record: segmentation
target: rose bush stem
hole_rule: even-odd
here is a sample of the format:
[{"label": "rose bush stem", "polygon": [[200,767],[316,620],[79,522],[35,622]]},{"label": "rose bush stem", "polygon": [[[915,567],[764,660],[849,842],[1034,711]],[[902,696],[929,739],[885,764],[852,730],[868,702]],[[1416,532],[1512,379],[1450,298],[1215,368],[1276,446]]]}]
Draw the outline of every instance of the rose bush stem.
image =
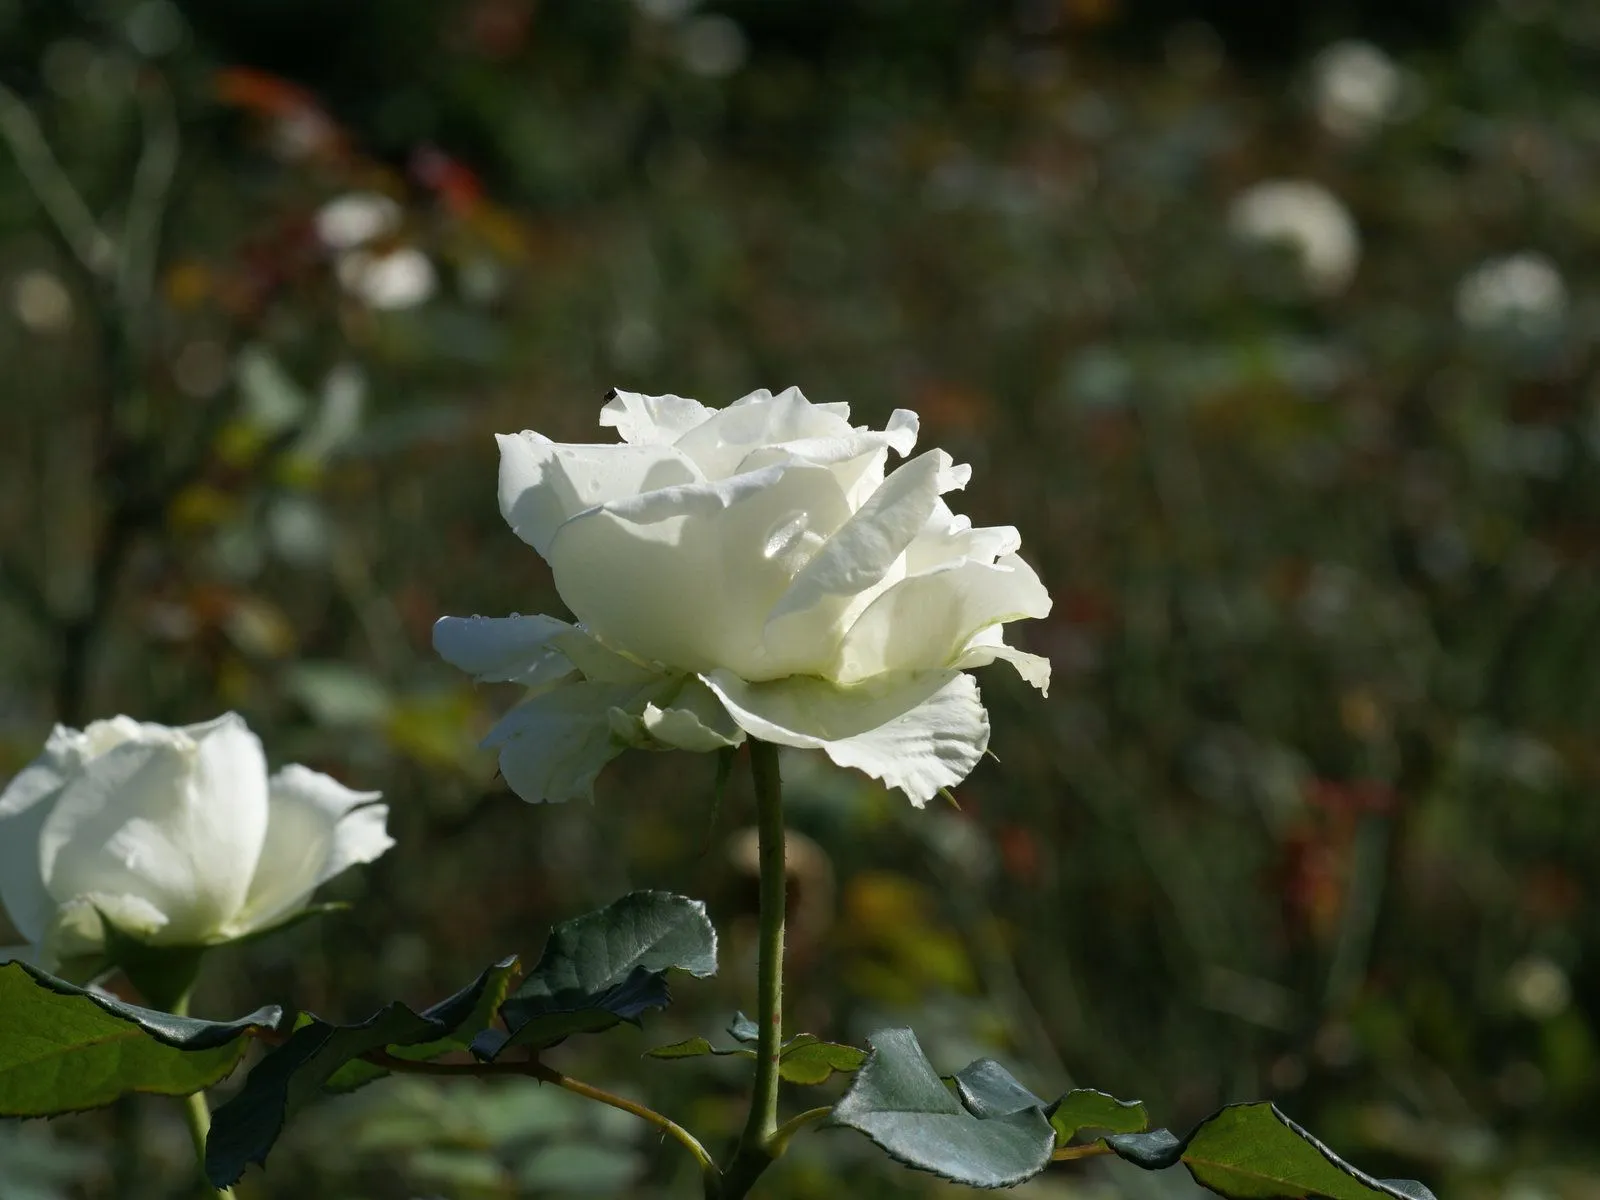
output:
[{"label": "rose bush stem", "polygon": [[[211,1124],[210,1111],[203,1090],[182,1098],[185,1121],[190,1133],[198,1163],[203,1177],[205,1173],[206,1146]],[[184,990],[173,1003],[169,1010],[176,1015],[183,1016],[188,1014],[190,991]],[[233,1200],[234,1194],[231,1188],[214,1189],[208,1186],[206,1192],[217,1200]]]},{"label": "rose bush stem", "polygon": [[782,979],[787,881],[781,789],[777,746],[752,738],[749,743],[757,811],[760,884],[757,1017],[758,1035],[755,1080],[746,1126],[724,1181],[723,1193],[727,1200],[739,1200],[781,1150],[778,1138],[779,1057],[782,1039]]},{"label": "rose bush stem", "polygon": [[704,1175],[714,1180],[718,1173],[715,1163],[699,1141],[684,1128],[663,1115],[645,1106],[557,1072],[549,1072],[535,1077],[547,1080],[568,1091],[628,1113],[650,1123],[677,1140],[691,1153]]}]

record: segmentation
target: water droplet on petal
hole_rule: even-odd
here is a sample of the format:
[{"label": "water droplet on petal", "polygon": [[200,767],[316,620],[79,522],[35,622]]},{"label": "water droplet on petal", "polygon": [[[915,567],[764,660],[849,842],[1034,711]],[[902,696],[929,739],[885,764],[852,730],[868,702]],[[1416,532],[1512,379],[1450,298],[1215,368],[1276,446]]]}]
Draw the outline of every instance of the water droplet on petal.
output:
[{"label": "water droplet on petal", "polygon": [[790,516],[774,525],[766,537],[763,552],[765,558],[772,559],[790,552],[804,537],[808,522],[808,515],[802,511]]}]

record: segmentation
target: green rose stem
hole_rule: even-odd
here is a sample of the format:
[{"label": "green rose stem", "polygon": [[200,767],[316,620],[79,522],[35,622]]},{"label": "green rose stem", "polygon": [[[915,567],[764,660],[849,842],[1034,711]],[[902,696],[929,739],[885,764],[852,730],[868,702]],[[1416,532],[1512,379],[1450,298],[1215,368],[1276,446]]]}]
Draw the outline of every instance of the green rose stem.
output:
[{"label": "green rose stem", "polygon": [[782,1040],[782,980],[787,880],[781,789],[777,746],[753,738],[749,741],[757,811],[760,893],[757,1014],[758,1036],[755,1080],[747,1123],[720,1189],[723,1200],[741,1200],[758,1177],[784,1149],[788,1136],[780,1136],[778,1121],[779,1058]]},{"label": "green rose stem", "polygon": [[[203,1177],[205,1170],[206,1145],[211,1123],[210,1110],[203,1091],[199,1091],[182,1098],[185,1119]],[[178,1016],[188,1016],[191,989],[185,989],[171,1004],[169,1011]],[[230,1188],[216,1189],[207,1187],[207,1191],[218,1200],[233,1200],[234,1194]]]},{"label": "green rose stem", "polygon": [[[717,1195],[715,1188],[720,1173],[710,1154],[693,1134],[662,1114],[642,1104],[614,1094],[555,1070],[536,1060],[459,1063],[405,1059],[380,1050],[360,1055],[361,1060],[394,1073],[450,1078],[489,1078],[511,1076],[530,1077],[633,1115],[653,1125],[682,1144],[695,1159],[707,1181],[707,1195]],[[251,1029],[246,1034],[268,1045],[283,1045],[289,1036],[278,1031]]]}]

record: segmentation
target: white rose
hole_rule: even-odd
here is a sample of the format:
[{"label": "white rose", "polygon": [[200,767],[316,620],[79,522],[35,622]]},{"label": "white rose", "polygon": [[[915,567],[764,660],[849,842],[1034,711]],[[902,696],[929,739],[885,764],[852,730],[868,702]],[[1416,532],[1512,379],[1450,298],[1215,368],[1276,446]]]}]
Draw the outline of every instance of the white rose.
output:
[{"label": "white rose", "polygon": [[1370,135],[1395,116],[1403,101],[1407,87],[1406,75],[1382,49],[1364,41],[1349,39],[1330,44],[1317,55],[1312,65],[1314,101],[1317,115],[1327,129],[1337,136],[1354,140]]},{"label": "white rose", "polygon": [[681,397],[614,392],[601,411],[600,424],[617,428],[623,444],[558,444],[534,432],[500,436],[500,509],[515,533],[549,561],[557,588],[579,625],[540,616],[442,618],[433,639],[443,658],[484,680],[521,682],[533,691],[488,735],[508,784],[528,801],[589,796],[599,768],[627,745],[711,750],[753,737],[784,745],[822,749],[840,765],[859,768],[904,791],[916,805],[967,776],[988,745],[988,719],[967,669],[1005,658],[1041,692],[1048,687],[1049,661],[1004,644],[1002,623],[1049,613],[1051,599],[1033,571],[1016,554],[1020,535],[1011,527],[977,528],[951,511],[940,495],[965,485],[971,470],[932,449],[885,474],[888,454],[908,455],[918,434],[916,414],[897,409],[882,432],[850,426],[846,404],[812,405],[793,387],[777,396],[760,390],[719,411]]},{"label": "white rose", "polygon": [[393,844],[385,830],[387,806],[372,803],[380,794],[354,792],[325,775],[294,764],[268,777],[261,743],[238,716],[231,713],[202,724],[173,729],[120,716],[77,730],[57,726],[41,755],[0,792],[0,898],[12,922],[44,963],[101,952],[106,942],[101,914],[123,933],[151,945],[193,947],[225,942],[280,924],[303,909],[316,887],[355,863],[374,861]]},{"label": "white rose", "polygon": [[1568,291],[1560,271],[1549,258],[1535,251],[1526,251],[1485,261],[1468,273],[1457,286],[1455,303],[1458,320],[1476,332],[1511,331],[1533,334],[1558,330],[1566,314],[1569,301]]},{"label": "white rose", "polygon": [[1229,212],[1229,225],[1235,236],[1248,243],[1285,246],[1295,255],[1304,284],[1319,295],[1333,296],[1343,291],[1351,281],[1359,263],[1361,248],[1359,230],[1349,210],[1339,198],[1320,184],[1306,180],[1284,179],[1259,182],[1235,197]]}]

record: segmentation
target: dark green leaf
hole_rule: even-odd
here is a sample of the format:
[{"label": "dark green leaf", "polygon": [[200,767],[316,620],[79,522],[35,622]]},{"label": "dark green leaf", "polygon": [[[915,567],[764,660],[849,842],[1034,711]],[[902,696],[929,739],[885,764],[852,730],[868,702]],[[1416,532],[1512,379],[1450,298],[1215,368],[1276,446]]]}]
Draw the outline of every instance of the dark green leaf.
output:
[{"label": "dark green leaf", "polygon": [[[393,1045],[384,1048],[391,1056],[409,1061],[430,1061],[449,1053],[467,1050],[474,1038],[490,1026],[497,1008],[503,1002],[520,966],[519,961],[514,955],[489,969],[475,1006],[465,1019],[455,1023],[451,1032],[445,1037],[411,1046]],[[358,1058],[342,1066],[324,1085],[325,1090],[333,1092],[349,1092],[390,1073],[384,1068]],[[440,1010],[454,1002],[453,998],[427,1011],[424,1016],[446,1023],[451,1023],[451,1015]]]},{"label": "dark green leaf", "polygon": [[634,892],[604,908],[558,925],[552,932],[541,959],[499,1010],[510,1036],[488,1031],[473,1042],[474,1053],[491,1060],[509,1046],[548,1047],[574,1033],[603,1031],[623,1021],[635,1023],[644,1012],[663,1007],[670,1001],[665,975],[673,968],[702,978],[716,971],[716,936],[701,902],[662,892]]},{"label": "dark green leaf", "polygon": [[1434,1200],[1432,1192],[1417,1181],[1376,1179],[1351,1166],[1270,1103],[1230,1105],[1199,1124],[1186,1139],[1178,1139],[1166,1131],[1108,1137],[1105,1142],[1124,1158],[1150,1170],[1183,1163],[1201,1186],[1234,1200]]},{"label": "dark green leaf", "polygon": [[1104,1092],[1092,1089],[1075,1089],[1062,1096],[1045,1111],[1055,1129],[1059,1144],[1065,1145],[1083,1130],[1100,1130],[1120,1134],[1136,1134],[1148,1129],[1148,1114],[1143,1104],[1137,1101],[1121,1101]]},{"label": "dark green leaf", "polygon": [[848,1092],[833,1109],[831,1123],[860,1130],[899,1162],[967,1186],[990,1188],[1014,1186],[1038,1174],[1049,1163],[1055,1135],[1037,1100],[1018,1108],[1027,1092],[998,1065],[986,1062],[974,1064],[957,1077],[964,1096],[971,1094],[967,1107],[943,1084],[909,1029],[885,1030],[868,1038],[872,1050]]},{"label": "dark green leaf", "polygon": [[986,1058],[974,1062],[961,1070],[954,1078],[958,1093],[969,1110],[980,1119],[1005,1116],[1032,1108],[1043,1110],[1046,1103],[1022,1085],[996,1060]]},{"label": "dark green leaf", "polygon": [[709,853],[726,792],[726,787],[736,762],[739,746],[728,746],[718,751],[715,777],[713,788],[711,810],[707,826],[705,839],[700,852],[702,858]]},{"label": "dark green leaf", "polygon": [[1113,1135],[1104,1139],[1121,1157],[1148,1170],[1159,1170],[1180,1163],[1185,1143],[1165,1128],[1150,1131],[1124,1135]]},{"label": "dark green leaf", "polygon": [[359,1024],[336,1025],[312,1016],[301,1020],[288,1040],[265,1056],[251,1073],[240,1092],[216,1110],[206,1150],[206,1172],[214,1187],[231,1187],[251,1161],[262,1165],[289,1117],[323,1091],[345,1066],[367,1054],[392,1048],[421,1047],[462,1036],[460,1032],[481,1011],[484,993],[503,983],[512,965],[510,959],[486,970],[473,984],[421,1014],[396,1001]]},{"label": "dark green leaf", "polygon": [[268,1007],[234,1022],[213,1022],[137,1007],[100,993],[87,991],[21,962],[0,963],[0,1022],[5,1036],[0,1039],[0,1116],[47,1116],[104,1106],[130,1091],[182,1096],[204,1089],[229,1074],[245,1051],[250,1030],[277,1028],[282,1011]]}]

